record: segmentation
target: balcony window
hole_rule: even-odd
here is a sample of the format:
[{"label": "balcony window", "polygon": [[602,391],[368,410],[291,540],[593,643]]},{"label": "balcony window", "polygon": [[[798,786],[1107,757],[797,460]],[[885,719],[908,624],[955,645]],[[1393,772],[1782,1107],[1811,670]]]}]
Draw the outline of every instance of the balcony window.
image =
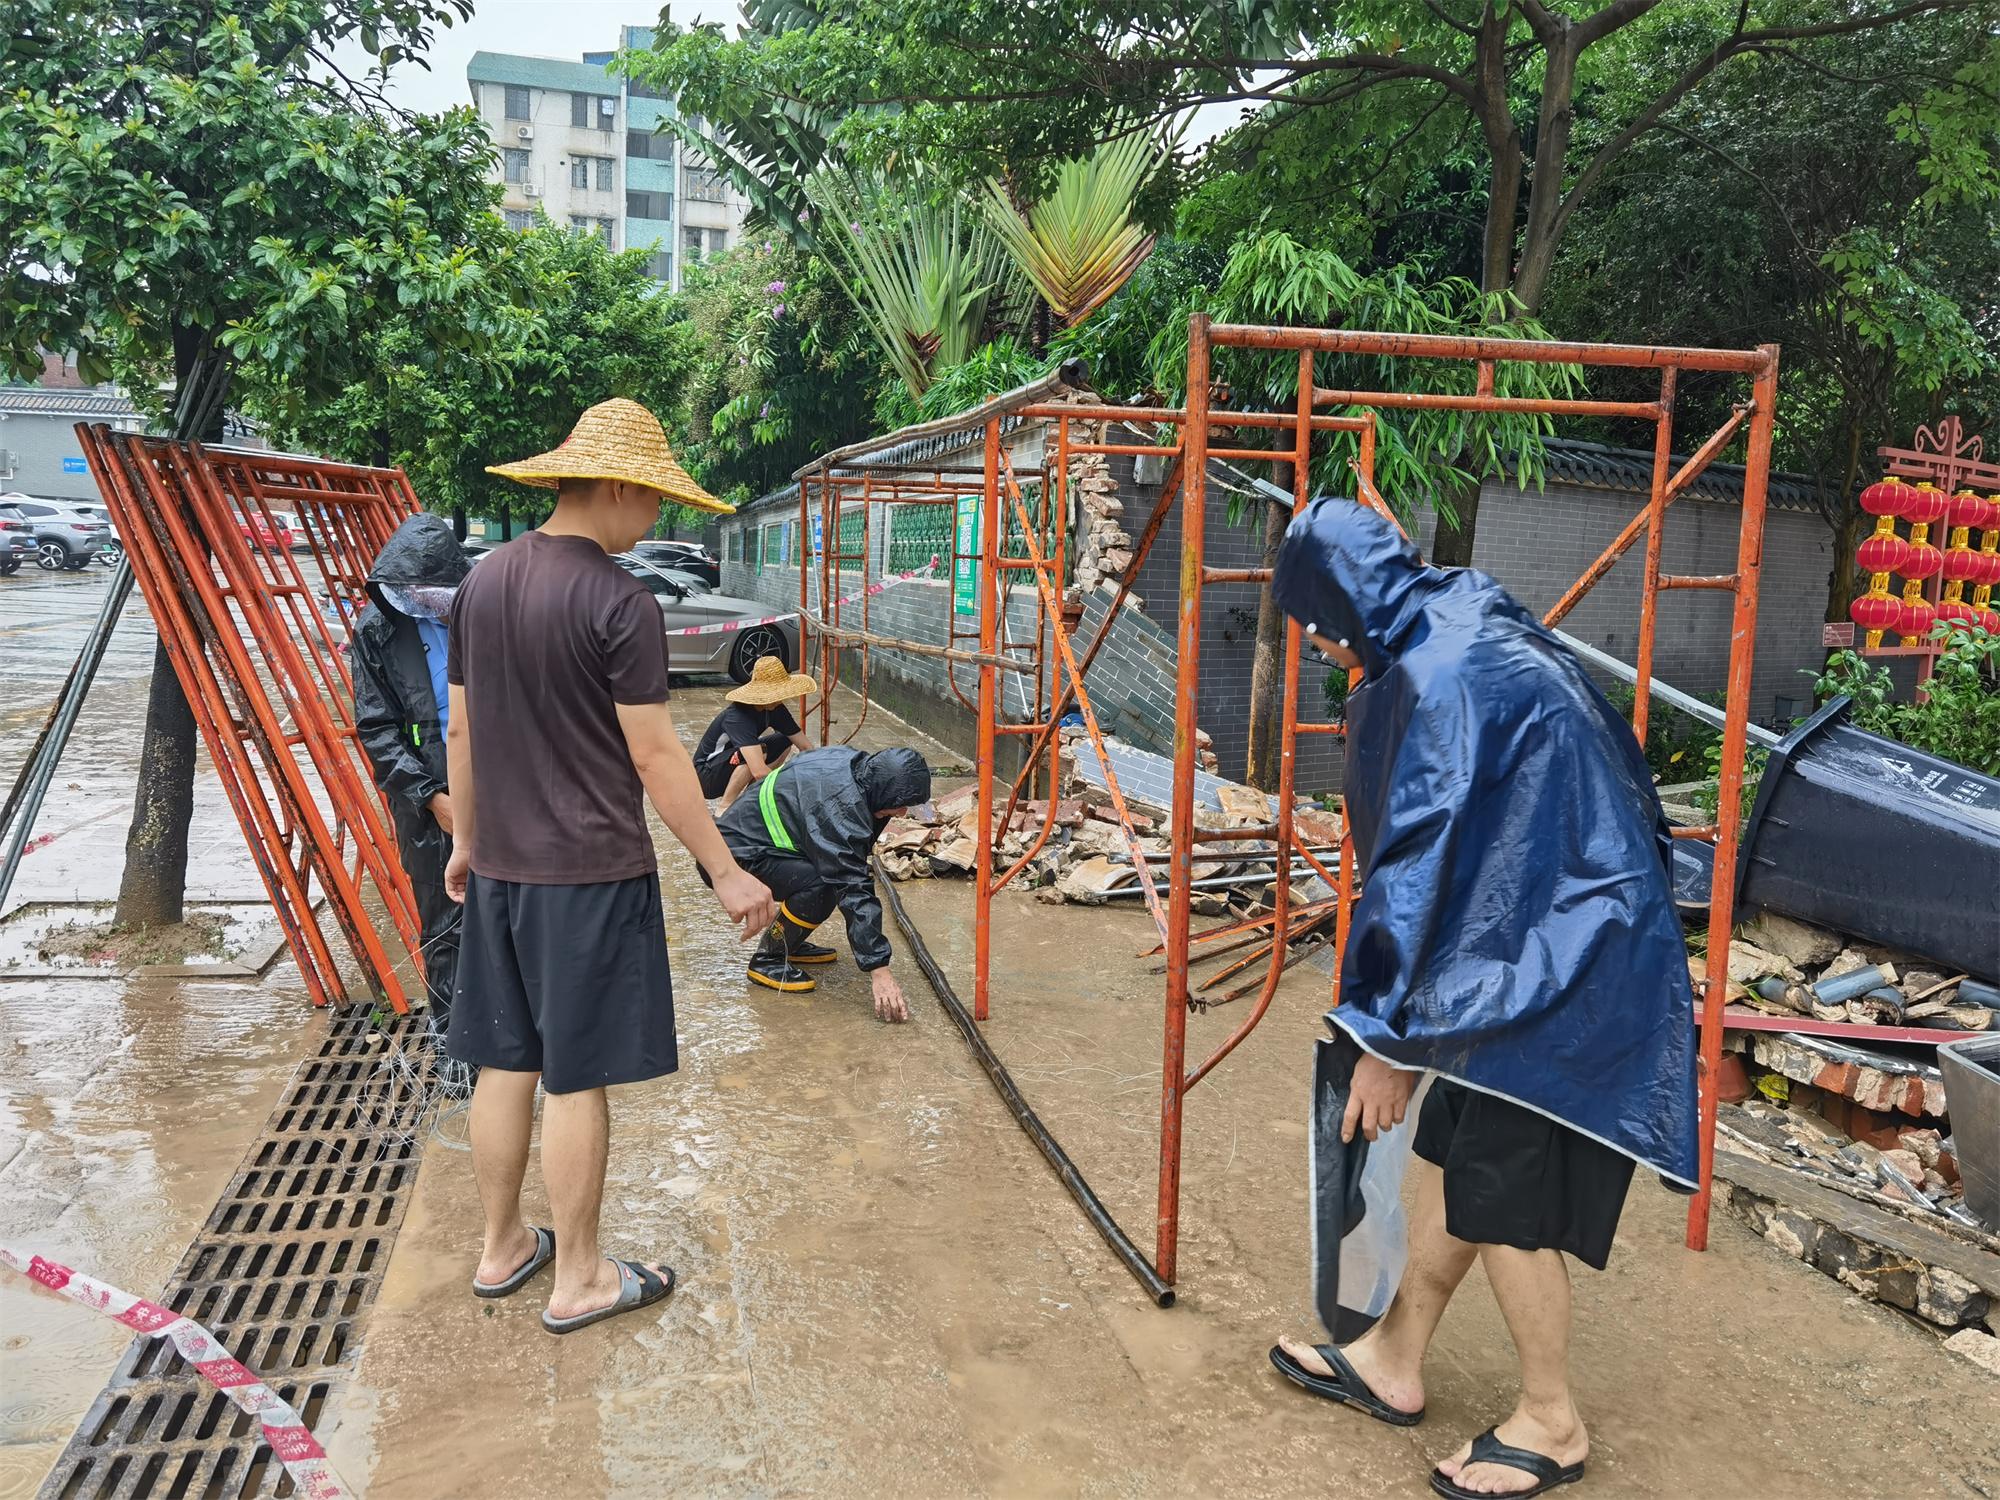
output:
[{"label": "balcony window", "polygon": [[508,148],[502,150],[504,180],[511,184],[524,184],[528,182],[531,162],[531,153],[527,150]]},{"label": "balcony window", "polygon": [[527,121],[531,119],[530,104],[530,91],[526,86],[506,85],[504,91],[504,117],[509,120]]}]

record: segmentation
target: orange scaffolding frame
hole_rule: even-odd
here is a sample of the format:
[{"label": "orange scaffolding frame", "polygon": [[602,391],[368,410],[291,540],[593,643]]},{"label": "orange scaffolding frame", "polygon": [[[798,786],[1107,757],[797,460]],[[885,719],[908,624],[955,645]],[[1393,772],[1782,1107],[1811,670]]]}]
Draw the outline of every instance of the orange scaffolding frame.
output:
[{"label": "orange scaffolding frame", "polygon": [[[400,864],[387,804],[375,787],[354,723],[352,685],[340,636],[366,599],[366,573],[378,550],[417,505],[403,472],[119,433],[102,424],[77,424],[86,459],[113,516],[142,593],[315,1005],[348,999],[349,985],[319,919],[323,897],[374,1001],[401,1013],[409,1006],[398,958],[384,943],[374,912],[386,912],[393,940],[421,973],[420,926],[412,890]],[[281,506],[297,515],[321,586],[316,590],[270,517]],[[324,594],[344,623],[331,624],[318,604]]]},{"label": "orange scaffolding frame", "polygon": [[[1198,314],[1191,320],[1185,406],[1125,407],[1052,399],[1056,382],[1046,379],[953,418],[841,449],[800,471],[801,637],[817,645],[826,738],[825,693],[839,677],[841,649],[861,648],[865,705],[868,647],[921,652],[976,666],[978,852],[975,863],[974,1018],[989,1016],[993,900],[1044,848],[1056,821],[1058,726],[1073,701],[1096,753],[1166,958],[1155,1261],[1134,1272],[1167,1304],[1177,1272],[1185,1096],[1251,1034],[1271,1008],[1295,937],[1289,875],[1295,858],[1335,889],[1335,996],[1355,889],[1351,844],[1345,835],[1333,870],[1296,838],[1292,813],[1297,736],[1339,729],[1298,722],[1299,624],[1286,625],[1277,816],[1267,828],[1203,829],[1197,825],[1196,773],[1203,590],[1220,585],[1270,586],[1267,568],[1211,569],[1204,560],[1210,464],[1290,462],[1295,506],[1308,498],[1315,436],[1343,432],[1357,444],[1352,466],[1359,498],[1395,519],[1373,483],[1377,411],[1414,409],[1636,419],[1654,425],[1649,501],[1544,617],[1552,629],[1644,537],[1633,728],[1643,742],[1649,717],[1658,599],[1663,590],[1726,593],[1733,605],[1716,824],[1676,832],[1714,845],[1706,977],[1698,997],[1699,1187],[1688,1208],[1687,1245],[1706,1247],[1717,1102],[1712,1084],[1720,1059],[1757,607],[1778,366],[1778,349],[1722,350],[1432,336],[1214,323]],[[836,540],[843,506],[883,503],[956,504],[961,494],[979,497],[977,650],[943,647],[882,637],[868,630],[865,590],[859,631],[809,610],[807,538],[815,486],[826,537]],[[1087,676],[1174,505],[1182,511],[1176,710],[1167,887],[1163,895],[1131,817],[1088,692]],[[1072,459],[1086,454],[1159,457],[1168,474],[1098,633],[1079,658],[1063,606],[1063,532]],[[1740,434],[1748,444],[1735,571],[1719,576],[1670,576],[1660,569],[1666,511]],[[1189,987],[1194,946],[1270,927],[1269,960],[1252,1008],[1195,1066],[1187,1065],[1187,1015],[1204,1004]],[[1191,925],[1194,865],[1203,842],[1249,837],[1274,841],[1277,874],[1269,916],[1196,933]],[[1659,372],[1658,397],[1647,400],[1513,397],[1495,392],[1498,366],[1520,362]],[[1466,394],[1328,389],[1314,379],[1317,355],[1453,361],[1473,365],[1473,390]],[[1298,402],[1292,411],[1241,411],[1217,404],[1211,357],[1221,347],[1290,354],[1298,361]],[[1676,468],[1673,464],[1674,393],[1684,371],[1747,378],[1751,388],[1722,425]],[[983,461],[977,471],[868,461],[920,437],[984,430]],[[1044,764],[1050,798],[1028,850],[995,874],[995,823],[1010,829],[1024,789]],[[1036,509],[1001,439],[1008,417],[1046,424]],[[1005,591],[1017,572],[1037,589],[1037,633],[1030,643],[1005,639]],[[1033,673],[1033,710],[1012,720],[1001,712],[1000,672]],[[868,570],[867,521],[859,554],[846,556],[832,539],[818,557],[822,600],[849,563]],[[1152,443],[1116,443],[1074,434],[1075,423],[1167,429]],[[1009,736],[1023,740],[1023,764],[1001,809],[994,751]],[[1011,511],[1027,556],[1005,557],[1003,520]],[[1240,430],[1272,433],[1271,448],[1216,440]],[[1301,924],[1325,919],[1324,904],[1300,912]],[[1052,525],[1058,544],[1045,553],[1038,540]],[[1264,957],[1263,949],[1230,967],[1234,973]]]}]

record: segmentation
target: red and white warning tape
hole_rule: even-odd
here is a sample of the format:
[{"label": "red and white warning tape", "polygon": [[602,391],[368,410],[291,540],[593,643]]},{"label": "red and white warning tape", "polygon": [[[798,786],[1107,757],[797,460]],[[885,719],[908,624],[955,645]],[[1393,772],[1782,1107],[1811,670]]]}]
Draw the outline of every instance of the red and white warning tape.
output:
[{"label": "red and white warning tape", "polygon": [[[729,632],[796,619],[799,611],[792,610],[763,617],[667,630],[668,636],[685,636]],[[933,574],[938,568],[941,559],[934,554],[929,562],[922,567],[886,576],[863,589],[834,601],[842,606],[856,602],[865,596],[872,597],[901,583]]]},{"label": "red and white warning tape", "polygon": [[296,1494],[311,1500],[340,1500],[355,1494],[332,1469],[320,1444],[303,1423],[299,1414],[204,1328],[158,1304],[133,1295],[47,1259],[0,1245],[0,1262],[53,1291],[109,1317],[140,1334],[169,1339],[184,1359],[242,1410],[260,1420],[265,1441],[294,1482]]}]

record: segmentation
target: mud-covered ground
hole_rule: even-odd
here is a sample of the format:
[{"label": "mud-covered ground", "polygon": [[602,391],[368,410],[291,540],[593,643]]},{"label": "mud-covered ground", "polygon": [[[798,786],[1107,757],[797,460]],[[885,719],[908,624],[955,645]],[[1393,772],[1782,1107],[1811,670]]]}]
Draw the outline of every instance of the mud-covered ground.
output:
[{"label": "mud-covered ground", "polygon": [[[615,1091],[605,1225],[613,1250],[667,1258],[684,1279],[666,1308],[557,1340],[538,1327],[536,1290],[494,1305],[469,1296],[479,1230],[469,1158],[433,1140],[381,1296],[362,1329],[359,1369],[322,1428],[337,1468],[372,1496],[1420,1496],[1430,1462],[1505,1413],[1512,1397],[1511,1352],[1477,1269],[1439,1333],[1425,1425],[1397,1432],[1314,1401],[1281,1382],[1264,1358],[1277,1333],[1308,1332],[1304,1106],[1324,979],[1309,969],[1289,979],[1265,1025],[1189,1098],[1179,1306],[1155,1310],[1082,1220],[900,952],[915,1019],[899,1029],[876,1023],[845,953],[814,996],[784,997],[744,985],[741,948],[670,839],[661,848],[683,1066],[675,1078]],[[1595,1446],[1584,1494],[1661,1496],[2000,1495],[2000,1386],[1922,1332],[1764,1246],[1724,1214],[1705,1256],[1682,1249],[1683,1202],[1641,1179],[1607,1273],[1577,1272],[1576,1374]],[[0,981],[0,1235],[143,1292],[159,1287],[317,1030],[288,961],[259,981]],[[990,1037],[1035,1105],[1137,1241],[1152,1245],[1162,998],[1143,910],[1051,908],[1010,892],[999,899]],[[0,1497],[32,1493],[126,1342],[108,1323],[0,1278]],[[105,826],[122,837],[148,649],[121,643],[44,826],[66,832],[31,858],[14,902],[115,888],[115,871],[63,848]],[[0,652],[39,654],[0,727],[0,769],[17,764],[94,598],[94,579],[0,579]],[[901,888],[940,961],[970,996],[970,884],[931,882]],[[205,891],[239,898],[257,888],[217,795],[205,798],[198,874]],[[1230,1006],[1190,1022],[1190,1050],[1203,1052],[1239,1018]],[[695,734],[720,698],[713,685],[677,697],[683,730]],[[862,739],[885,743],[897,726],[878,712]]]}]

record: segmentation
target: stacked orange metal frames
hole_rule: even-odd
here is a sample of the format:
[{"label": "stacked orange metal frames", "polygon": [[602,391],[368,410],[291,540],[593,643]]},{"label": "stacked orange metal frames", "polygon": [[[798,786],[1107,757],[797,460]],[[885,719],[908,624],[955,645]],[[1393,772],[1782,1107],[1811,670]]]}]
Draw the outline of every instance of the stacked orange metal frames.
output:
[{"label": "stacked orange metal frames", "polygon": [[[992,897],[1026,867],[1047,840],[1055,817],[1058,724],[1073,700],[1096,749],[1167,955],[1156,1248],[1156,1274],[1170,1286],[1176,1277],[1184,1097],[1249,1035],[1269,1009],[1289,953],[1290,882],[1274,882],[1274,911],[1259,922],[1193,933],[1191,896],[1197,845],[1213,839],[1258,836],[1275,841],[1280,872],[1299,858],[1337,889],[1336,954],[1344,948],[1354,893],[1352,848],[1344,839],[1338,871],[1329,872],[1295,836],[1291,819],[1296,736],[1337,729],[1298,722],[1299,627],[1287,628],[1277,821],[1265,829],[1200,830],[1195,823],[1202,592],[1207,585],[1269,585],[1268,569],[1211,569],[1203,563],[1208,463],[1291,461],[1295,502],[1307,499],[1314,433],[1356,433],[1355,477],[1360,498],[1389,514],[1374,484],[1375,409],[1429,409],[1637,419],[1653,423],[1655,438],[1649,501],[1544,617],[1555,627],[1641,537],[1645,537],[1633,727],[1643,741],[1648,723],[1658,600],[1663,589],[1725,593],[1733,606],[1717,823],[1679,832],[1714,844],[1717,875],[1711,895],[1706,983],[1699,1001],[1701,1187],[1689,1206],[1687,1244],[1706,1247],[1717,1102],[1711,1082],[1719,1065],[1749,703],[1778,363],[1776,346],[1736,351],[1382,334],[1358,331],[1213,324],[1198,315],[1190,323],[1187,407],[1146,409],[1030,400],[973,411],[961,428],[985,427],[981,469],[865,462],[866,444],[830,455],[800,473],[800,537],[807,535],[814,489],[829,540],[846,505],[955,503],[960,494],[978,494],[982,508],[978,645],[921,648],[978,671],[978,850],[976,876],[975,1016],[988,1016]],[[1161,900],[1104,745],[1084,678],[1174,503],[1183,509],[1177,705],[1168,891]],[[1100,632],[1078,660],[1062,605],[1064,491],[1073,455],[1158,455],[1169,473]],[[1709,578],[1661,573],[1665,512],[1741,432],[1748,443],[1736,570]],[[1186,1065],[1192,946],[1262,925],[1272,929],[1268,967],[1252,1010],[1196,1067]],[[1288,412],[1217,411],[1212,405],[1210,355],[1218,346],[1292,352],[1298,360],[1298,408]],[[1472,394],[1331,390],[1315,384],[1315,354],[1463,361],[1476,368]],[[1661,372],[1654,400],[1533,399],[1495,394],[1496,367],[1519,361]],[[996,740],[1009,735],[1031,739],[1004,813],[1009,827],[1024,786],[1047,756],[1048,811],[1030,849],[997,877],[992,870]],[[1675,389],[1681,371],[1746,376],[1752,388],[1730,417],[1675,469],[1672,464]],[[868,648],[906,648],[862,628],[811,615],[806,584],[812,560],[801,546],[800,614],[816,645],[823,691],[839,677],[841,648],[859,646],[865,675]],[[1034,510],[1001,442],[1002,416],[1051,423]],[[1009,577],[1024,571],[1037,589],[1034,640],[1008,641],[1004,603]],[[1071,432],[1074,423],[1172,427],[1177,440],[1146,445],[1090,441]],[[841,569],[868,569],[865,518],[860,551],[841,554],[831,542],[819,557],[821,599],[832,599]],[[1278,430],[1293,440],[1275,449],[1213,445],[1212,433],[1245,429]],[[1008,722],[997,689],[1003,670],[1034,684],[1027,714]],[[1003,503],[1012,507],[1028,556],[1002,556]],[[1046,554],[1036,539],[1054,530]]]},{"label": "stacked orange metal frames", "polygon": [[[315,1004],[344,1002],[350,987],[318,918],[323,898],[374,1002],[403,1013],[409,1006],[399,958],[421,961],[414,896],[399,863],[387,807],[375,788],[353,724],[351,679],[337,638],[345,632],[324,617],[316,595],[323,592],[349,620],[365,602],[365,578],[372,559],[416,504],[403,472],[184,443],[81,424],[76,429],[169,657]],[[270,521],[274,508],[292,511],[306,532],[317,590]],[[370,884],[404,953],[386,949],[366,896]]]}]

